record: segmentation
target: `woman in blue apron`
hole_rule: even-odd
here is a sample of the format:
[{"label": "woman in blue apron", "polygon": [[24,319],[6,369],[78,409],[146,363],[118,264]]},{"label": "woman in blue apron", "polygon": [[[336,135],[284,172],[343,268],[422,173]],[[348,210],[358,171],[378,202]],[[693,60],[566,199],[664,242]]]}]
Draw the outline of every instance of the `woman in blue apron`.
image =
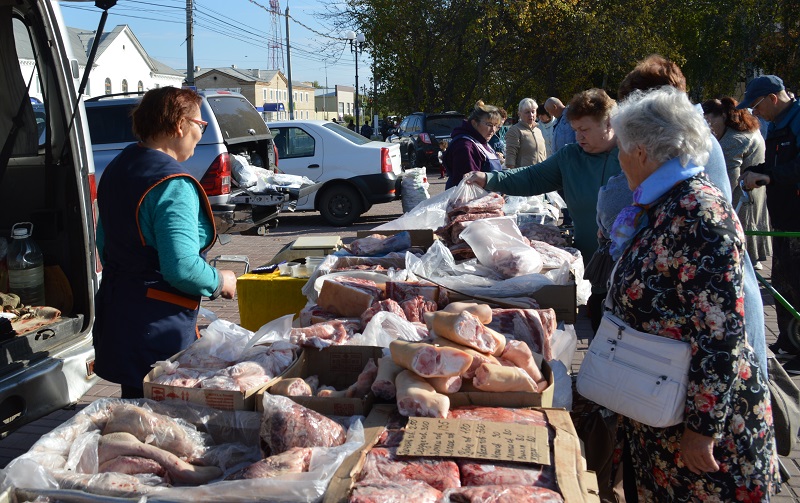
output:
[{"label": "woman in blue apron", "polygon": [[143,398],[143,379],[156,361],[167,359],[191,344],[197,337],[196,319],[202,296],[234,298],[237,276],[231,271],[219,271],[206,263],[205,255],[216,239],[211,207],[202,187],[180,164],[191,156],[207,125],[200,117],[201,97],[192,90],[163,87],[147,92],[133,114],[133,130],[140,141],[125,148],[106,168],[98,186],[99,216],[97,230],[97,245],[103,268],[103,276],[96,298],[96,318],[93,332],[96,355],[95,372],[102,378],[121,385],[122,398]]},{"label": "woman in blue apron", "polygon": [[501,126],[503,121],[499,107],[485,105],[482,101],[478,101],[469,117],[453,130],[450,143],[443,157],[443,161],[449,177],[446,184],[448,189],[459,184],[465,174],[475,171],[482,171],[486,172],[502,170],[502,163],[493,149],[489,146],[488,142]]}]

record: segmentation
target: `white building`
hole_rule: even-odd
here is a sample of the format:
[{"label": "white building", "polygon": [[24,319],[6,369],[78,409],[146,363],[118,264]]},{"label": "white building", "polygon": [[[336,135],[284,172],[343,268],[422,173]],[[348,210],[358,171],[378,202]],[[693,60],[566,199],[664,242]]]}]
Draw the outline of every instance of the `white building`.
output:
[{"label": "white building", "polygon": [[[86,98],[107,94],[143,91],[164,86],[180,87],[184,80],[184,74],[150,57],[127,25],[119,25],[112,30],[102,35],[93,66],[84,94]],[[78,61],[79,69],[82,77],[86,68],[87,58],[96,35],[95,31],[67,28],[73,54]],[[33,56],[29,52],[29,44],[18,40],[19,63],[26,82],[35,71]],[[38,74],[31,84],[30,96],[42,100],[41,90],[38,86]]]}]

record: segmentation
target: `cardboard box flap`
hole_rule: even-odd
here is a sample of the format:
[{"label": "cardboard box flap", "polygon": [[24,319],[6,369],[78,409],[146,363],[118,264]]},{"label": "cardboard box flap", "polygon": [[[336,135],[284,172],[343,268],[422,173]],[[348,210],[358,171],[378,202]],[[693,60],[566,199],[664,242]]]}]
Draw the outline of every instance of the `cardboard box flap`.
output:
[{"label": "cardboard box flap", "polygon": [[364,448],[355,452],[346,458],[334,474],[322,501],[324,503],[342,503],[347,501],[354,477],[358,475],[364,463],[367,454],[376,443],[384,431],[395,406],[386,404],[376,404],[364,421],[364,431],[365,439]]},{"label": "cardboard box flap", "polygon": [[591,475],[586,473],[586,463],[582,455],[581,444],[569,413],[563,409],[545,409],[548,422],[556,431],[553,448],[554,452],[566,454],[562,456],[556,456],[555,462],[556,478],[563,497],[566,502],[599,501],[596,478],[591,483]]},{"label": "cardboard box flap", "polygon": [[406,229],[402,230],[360,230],[356,232],[356,237],[361,238],[376,234],[380,234],[386,236],[392,236],[401,232],[409,232],[411,240],[411,245],[414,247],[420,247],[426,249],[432,245],[435,238],[434,231],[431,229]]}]

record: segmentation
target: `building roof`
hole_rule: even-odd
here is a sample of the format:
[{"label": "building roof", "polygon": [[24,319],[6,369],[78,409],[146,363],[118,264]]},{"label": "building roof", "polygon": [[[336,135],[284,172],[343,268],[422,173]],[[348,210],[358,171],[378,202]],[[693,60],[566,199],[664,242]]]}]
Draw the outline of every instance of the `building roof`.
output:
[{"label": "building roof", "polygon": [[279,70],[245,69],[238,68],[232,65],[231,67],[201,68],[195,72],[195,79],[200,78],[210,72],[215,71],[224,74],[241,82],[248,82],[252,83],[263,82],[270,82],[276,75],[280,73]]},{"label": "building roof", "polygon": [[[102,34],[96,55],[96,61],[116,39],[124,33],[126,33],[134,45],[134,47],[151,70],[153,72],[158,74],[167,75],[183,76],[183,73],[149,56],[128,25],[118,25],[110,32],[106,32]],[[68,31],[73,50],[80,63],[85,65],[90,51],[96,35],[96,31],[84,30],[69,27]]]}]

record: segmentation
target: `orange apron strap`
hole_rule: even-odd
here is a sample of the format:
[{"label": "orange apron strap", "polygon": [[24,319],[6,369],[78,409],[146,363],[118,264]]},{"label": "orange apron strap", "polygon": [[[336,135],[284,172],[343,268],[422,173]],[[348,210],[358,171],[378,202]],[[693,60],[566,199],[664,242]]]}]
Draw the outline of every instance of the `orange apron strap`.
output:
[{"label": "orange apron strap", "polygon": [[199,308],[200,301],[191,299],[171,293],[158,290],[152,288],[148,288],[145,297],[178,305],[185,308],[195,310]]}]

